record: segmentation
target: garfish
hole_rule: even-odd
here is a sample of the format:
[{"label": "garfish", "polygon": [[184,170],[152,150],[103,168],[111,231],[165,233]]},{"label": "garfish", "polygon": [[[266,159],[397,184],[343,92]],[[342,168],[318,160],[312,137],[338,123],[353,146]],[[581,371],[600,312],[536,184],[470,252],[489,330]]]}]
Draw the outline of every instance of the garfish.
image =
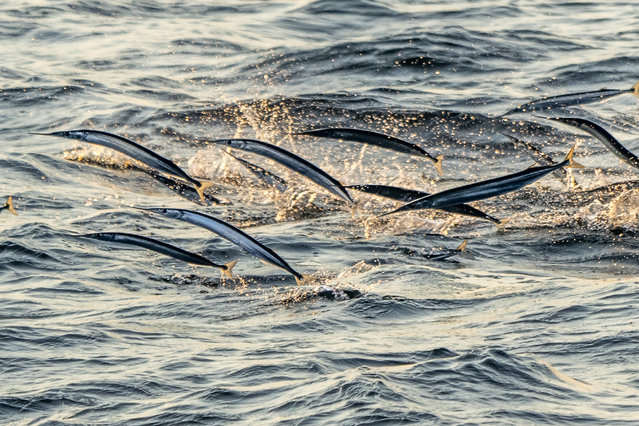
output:
[{"label": "garfish", "polygon": [[194,179],[185,172],[178,166],[168,159],[141,145],[131,140],[121,136],[103,131],[96,130],[80,129],[81,130],[60,131],[49,133],[32,133],[30,134],[62,137],[82,141],[111,148],[124,154],[160,172],[183,179],[192,184],[196,190],[201,199],[204,200],[203,191],[212,185],[212,182],[201,181]]},{"label": "garfish", "polygon": [[[345,188],[352,189],[400,201],[409,202],[431,195],[432,194],[426,192],[384,185],[350,185]],[[451,213],[474,217],[491,221],[500,228],[503,228],[511,218],[499,219],[485,213],[467,204],[444,206],[441,210]]]},{"label": "garfish", "polygon": [[590,134],[602,142],[608,149],[610,151],[624,162],[635,168],[639,168],[639,157],[628,150],[620,143],[607,131],[597,124],[586,119],[580,118],[550,117],[546,117],[547,119],[560,122],[580,129]]},{"label": "garfish", "polygon": [[137,208],[141,210],[162,215],[169,218],[181,220],[204,228],[219,235],[228,240],[267,263],[271,264],[285,270],[294,276],[299,285],[305,277],[296,271],[283,259],[278,254],[243,231],[232,225],[222,220],[209,215],[190,210],[183,209],[163,208]]},{"label": "garfish", "polygon": [[443,155],[434,157],[417,145],[389,135],[366,130],[347,128],[320,128],[322,129],[310,130],[294,134],[300,135],[352,141],[373,145],[403,153],[419,156],[425,156],[434,164],[439,174],[443,176],[442,167]]},{"label": "garfish", "polygon": [[354,202],[341,183],[316,166],[304,159],[284,149],[272,144],[262,141],[251,139],[220,139],[208,142],[254,153],[273,160],[298,173],[299,173],[323,187],[333,194],[351,203]]},{"label": "garfish", "polygon": [[543,177],[549,173],[562,167],[583,168],[583,166],[572,160],[575,146],[573,146],[568,153],[563,161],[552,165],[531,167],[525,170],[515,173],[450,189],[418,199],[390,212],[382,216],[406,210],[432,208],[440,208],[493,197],[517,190]]},{"label": "garfish", "polygon": [[631,89],[604,89],[593,91],[577,93],[541,98],[519,106],[503,114],[502,117],[508,115],[516,113],[522,113],[543,110],[549,110],[555,108],[590,103],[603,100],[623,94],[630,93],[639,98],[639,81]]},{"label": "garfish", "polygon": [[225,151],[227,154],[236,160],[261,180],[270,186],[276,188],[279,192],[283,193],[288,189],[288,185],[286,181],[278,176],[256,165],[230,153]]},{"label": "garfish", "polygon": [[203,266],[219,268],[224,276],[232,279],[232,270],[238,260],[234,260],[223,265],[212,262],[202,256],[158,240],[144,236],[127,233],[111,232],[94,233],[79,235],[77,237],[95,239],[103,241],[134,245],[169,256],[196,266]]},{"label": "garfish", "polygon": [[4,204],[4,205],[0,207],[0,212],[6,209],[13,214],[17,216],[17,213],[14,207],[12,199],[12,196],[8,196],[7,200]]}]

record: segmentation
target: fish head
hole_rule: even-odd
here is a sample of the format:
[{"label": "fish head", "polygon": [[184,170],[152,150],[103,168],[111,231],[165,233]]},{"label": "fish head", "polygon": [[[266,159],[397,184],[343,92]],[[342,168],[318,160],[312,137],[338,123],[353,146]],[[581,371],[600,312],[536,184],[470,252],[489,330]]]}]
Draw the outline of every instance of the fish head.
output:
[{"label": "fish head", "polygon": [[88,133],[86,131],[82,130],[73,130],[69,131],[61,131],[49,133],[49,135],[54,136],[85,141],[88,137]]},{"label": "fish head", "polygon": [[228,148],[242,149],[246,146],[247,142],[241,139],[224,139],[216,142],[217,143],[223,146],[230,147]]},{"label": "fish head", "polygon": [[143,209],[146,211],[153,213],[159,214],[169,218],[178,219],[182,218],[183,212],[177,209],[165,208],[150,208],[148,209]]},{"label": "fish head", "polygon": [[80,237],[87,238],[97,239],[100,240],[111,241],[115,240],[115,236],[113,234],[105,233],[90,233],[88,234],[80,235]]}]

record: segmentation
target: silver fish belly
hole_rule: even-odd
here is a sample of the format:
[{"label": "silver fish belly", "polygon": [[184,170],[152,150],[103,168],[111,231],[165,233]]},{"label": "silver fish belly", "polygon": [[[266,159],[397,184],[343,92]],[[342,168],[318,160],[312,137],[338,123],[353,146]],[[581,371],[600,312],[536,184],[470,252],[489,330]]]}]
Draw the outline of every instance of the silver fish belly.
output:
[{"label": "silver fish belly", "polygon": [[174,163],[151,150],[131,140],[121,136],[103,131],[82,129],[81,130],[61,131],[49,133],[33,133],[31,134],[61,137],[82,141],[110,148],[122,153],[160,172],[183,179],[195,186],[198,193],[202,199],[204,189],[211,185],[209,182],[202,182],[195,179],[190,176]]},{"label": "silver fish belly", "polygon": [[242,150],[260,155],[273,160],[294,171],[302,175],[326,189],[333,194],[343,199],[348,202],[353,203],[352,199],[341,183],[316,166],[304,159],[294,154],[275,145],[262,141],[250,139],[222,139],[208,142],[220,145]]},{"label": "silver fish belly", "polygon": [[559,168],[569,166],[577,168],[582,166],[572,160],[574,149],[574,145],[563,161],[552,165],[532,167],[519,172],[484,181],[477,182],[437,193],[422,198],[409,203],[395,210],[385,214],[386,215],[406,210],[429,208],[438,208],[486,199],[517,190],[541,178]]},{"label": "silver fish belly", "polygon": [[167,243],[151,238],[139,235],[124,233],[112,232],[114,233],[96,233],[80,235],[78,237],[95,239],[103,241],[132,245],[138,246],[185,262],[194,265],[219,268],[225,275],[230,276],[232,269],[236,262],[236,260],[223,265],[212,262],[200,255],[185,250]]},{"label": "silver fish belly", "polygon": [[348,128],[323,128],[321,129],[311,130],[298,133],[296,135],[319,137],[364,143],[412,155],[426,157],[433,162],[440,174],[442,174],[441,165],[443,156],[434,157],[417,145],[395,137],[372,131]]},{"label": "silver fish belly", "polygon": [[[345,188],[352,189],[400,201],[409,202],[431,195],[430,193],[391,186],[383,185],[352,185]],[[441,210],[451,213],[484,219],[492,222],[501,227],[510,219],[499,219],[485,213],[478,209],[466,204],[454,205],[441,208]]]},{"label": "silver fish belly", "polygon": [[616,156],[624,162],[633,167],[639,168],[639,157],[638,157],[627,149],[620,143],[607,131],[604,128],[593,122],[582,118],[571,117],[567,118],[561,117],[547,117],[547,119],[564,123],[582,130],[593,136],[599,140]]},{"label": "silver fish belly", "polygon": [[294,270],[290,265],[275,252],[258,241],[254,238],[243,231],[228,223],[212,216],[190,210],[182,209],[158,208],[139,208],[141,210],[162,215],[166,217],[181,220],[204,228],[219,235],[235,244],[251,254],[269,263],[285,270],[293,275],[298,282],[301,282],[303,275]]},{"label": "silver fish belly", "polygon": [[547,97],[535,100],[519,106],[501,115],[504,116],[516,113],[522,113],[559,108],[596,102],[611,98],[620,95],[628,93],[635,93],[635,88],[626,90],[620,89],[603,89],[596,91],[577,93]]}]

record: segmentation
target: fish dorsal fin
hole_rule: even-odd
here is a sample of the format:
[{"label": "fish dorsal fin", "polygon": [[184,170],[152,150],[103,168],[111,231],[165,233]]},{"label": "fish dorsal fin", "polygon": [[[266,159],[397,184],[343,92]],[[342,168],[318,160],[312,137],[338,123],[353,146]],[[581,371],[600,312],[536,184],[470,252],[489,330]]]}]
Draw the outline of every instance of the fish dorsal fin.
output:
[{"label": "fish dorsal fin", "polygon": [[456,249],[456,251],[464,252],[466,249],[467,243],[468,245],[468,241],[466,238]]},{"label": "fish dorsal fin", "polygon": [[635,96],[639,98],[639,82],[632,86],[633,94]]}]

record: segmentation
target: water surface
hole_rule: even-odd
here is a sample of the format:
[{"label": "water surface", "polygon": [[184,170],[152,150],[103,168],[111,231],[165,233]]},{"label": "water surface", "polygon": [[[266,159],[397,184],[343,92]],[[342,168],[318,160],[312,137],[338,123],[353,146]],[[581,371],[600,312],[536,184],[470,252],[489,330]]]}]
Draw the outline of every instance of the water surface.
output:
[{"label": "water surface", "polygon": [[[482,1],[450,2],[320,1],[266,2],[74,2],[30,1],[20,6],[4,1],[0,14],[1,196],[13,195],[19,217],[1,212],[0,417],[4,423],[31,424],[393,423],[619,423],[639,421],[638,242],[639,183],[636,170],[618,161],[600,142],[574,130],[524,114],[504,120],[495,117],[533,98],[604,88],[630,88],[639,78],[636,51],[639,21],[634,2]],[[520,191],[473,205],[495,216],[512,218],[502,233],[491,223],[435,211],[416,211],[378,218],[400,204],[354,191],[355,205],[347,205],[312,183],[261,157],[241,155],[285,179],[290,186],[284,194],[264,185],[218,147],[200,141],[230,137],[256,138],[275,143],[312,161],[345,184],[387,184],[432,192],[525,169],[533,163],[523,148],[514,146],[502,133],[513,134],[532,143],[559,161],[575,143],[577,160],[588,168],[568,171],[577,187],[550,176]],[[193,175],[216,182],[212,193],[229,204],[204,208],[186,201],[113,150],[28,133],[89,127],[125,135],[170,158]],[[273,249],[311,280],[298,287],[293,277],[246,254],[223,239],[187,224],[142,214],[132,206],[196,208],[237,225]],[[74,232],[126,231],[162,239],[222,263],[239,258],[234,281],[223,281],[217,270],[192,267],[147,251],[72,238]],[[354,127],[386,133],[416,143],[433,155],[445,155],[442,178],[428,160],[360,144],[292,136],[302,130],[331,126]],[[627,94],[608,101],[560,111],[598,121],[633,152],[639,152],[637,99]],[[438,263],[423,256],[434,250],[455,248],[469,238],[468,251]]]}]

